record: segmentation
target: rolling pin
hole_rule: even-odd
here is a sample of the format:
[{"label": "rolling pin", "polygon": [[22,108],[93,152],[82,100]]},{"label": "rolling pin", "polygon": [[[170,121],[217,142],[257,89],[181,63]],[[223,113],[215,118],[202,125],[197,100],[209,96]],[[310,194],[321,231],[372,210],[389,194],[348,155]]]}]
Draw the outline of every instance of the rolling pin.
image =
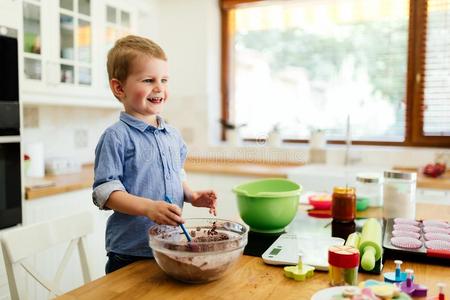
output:
[{"label": "rolling pin", "polygon": [[369,271],[373,270],[375,266],[375,262],[381,258],[382,252],[382,229],[380,223],[374,218],[369,218],[363,226],[359,246],[359,250],[361,254],[361,266],[364,270]]},{"label": "rolling pin", "polygon": [[347,239],[345,243],[346,246],[350,246],[355,248],[359,250],[359,246],[361,238],[361,233],[357,232],[353,232],[355,233],[350,234]]}]

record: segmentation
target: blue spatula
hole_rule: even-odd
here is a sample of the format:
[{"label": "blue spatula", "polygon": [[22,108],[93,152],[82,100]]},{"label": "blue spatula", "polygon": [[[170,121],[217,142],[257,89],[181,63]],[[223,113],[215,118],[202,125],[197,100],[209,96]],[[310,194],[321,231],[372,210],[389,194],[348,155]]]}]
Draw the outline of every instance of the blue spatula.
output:
[{"label": "blue spatula", "polygon": [[[180,226],[188,241],[189,242],[191,242],[192,239],[185,227],[184,224],[179,224],[179,226]],[[166,194],[165,199],[165,201],[171,204],[173,204],[173,202]]]}]

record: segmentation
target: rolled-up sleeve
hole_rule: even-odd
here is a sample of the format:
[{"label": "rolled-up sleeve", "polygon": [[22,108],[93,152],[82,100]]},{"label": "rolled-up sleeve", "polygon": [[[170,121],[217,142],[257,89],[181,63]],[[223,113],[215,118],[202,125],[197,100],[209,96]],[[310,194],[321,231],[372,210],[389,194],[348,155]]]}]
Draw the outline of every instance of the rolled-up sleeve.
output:
[{"label": "rolled-up sleeve", "polygon": [[101,209],[108,209],[105,205],[112,192],[117,191],[124,191],[126,190],[122,182],[123,174],[123,166],[124,156],[123,145],[115,132],[111,130],[107,130],[100,139],[95,151],[95,164],[94,168],[95,176],[93,187],[92,199],[94,204]]}]

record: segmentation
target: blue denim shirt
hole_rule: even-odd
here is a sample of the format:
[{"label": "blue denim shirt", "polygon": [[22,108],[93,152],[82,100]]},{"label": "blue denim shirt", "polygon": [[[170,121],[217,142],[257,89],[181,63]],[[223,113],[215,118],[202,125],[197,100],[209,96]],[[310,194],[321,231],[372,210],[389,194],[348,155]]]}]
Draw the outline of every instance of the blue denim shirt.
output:
[{"label": "blue denim shirt", "polygon": [[[101,209],[106,209],[105,204],[113,191],[124,191],[137,196],[163,201],[165,195],[171,197],[175,204],[182,208],[184,197],[182,182],[184,178],[183,167],[187,152],[185,143],[177,130],[163,122],[162,118],[158,117],[158,129],[122,111],[119,121],[105,130],[99,141],[95,151],[95,180],[93,186],[93,202]],[[115,211],[108,219],[106,230],[106,251],[121,254],[152,257],[152,253],[148,243],[148,229],[156,223],[145,217],[133,216]]]}]

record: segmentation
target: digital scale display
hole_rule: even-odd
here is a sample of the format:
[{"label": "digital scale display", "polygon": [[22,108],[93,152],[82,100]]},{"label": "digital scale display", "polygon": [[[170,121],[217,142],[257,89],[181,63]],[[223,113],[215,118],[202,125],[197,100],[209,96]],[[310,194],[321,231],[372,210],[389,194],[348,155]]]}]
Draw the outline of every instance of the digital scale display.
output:
[{"label": "digital scale display", "polygon": [[272,249],[272,250],[269,255],[277,255],[281,250],[281,248],[276,248]]}]

